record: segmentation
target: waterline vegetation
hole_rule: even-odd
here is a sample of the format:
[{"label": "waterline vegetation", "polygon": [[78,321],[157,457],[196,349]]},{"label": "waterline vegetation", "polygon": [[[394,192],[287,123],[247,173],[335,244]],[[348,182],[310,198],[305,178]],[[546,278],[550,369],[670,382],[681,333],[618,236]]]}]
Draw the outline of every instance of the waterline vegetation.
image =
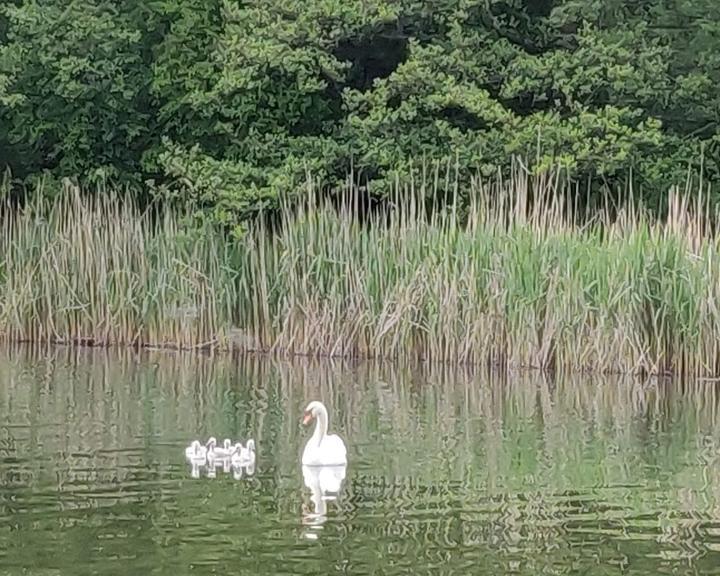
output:
[{"label": "waterline vegetation", "polygon": [[660,222],[632,201],[617,211],[601,210],[586,219],[563,199],[577,197],[576,189],[564,191],[553,173],[530,178],[519,168],[510,179],[456,184],[457,208],[425,211],[420,198],[433,198],[431,181],[397,189],[397,198],[362,222],[352,214],[352,201],[338,207],[320,200],[309,177],[307,200],[288,208],[271,234],[261,219],[239,240],[210,225],[192,231],[171,209],[142,210],[131,201],[108,195],[86,197],[71,189],[52,203],[40,199],[19,210],[6,206],[0,224],[0,334],[6,341],[22,341],[272,352],[282,354],[403,359],[578,371],[715,376],[720,374],[720,235],[709,225],[715,218],[700,194],[674,191],[669,196],[667,218]]}]

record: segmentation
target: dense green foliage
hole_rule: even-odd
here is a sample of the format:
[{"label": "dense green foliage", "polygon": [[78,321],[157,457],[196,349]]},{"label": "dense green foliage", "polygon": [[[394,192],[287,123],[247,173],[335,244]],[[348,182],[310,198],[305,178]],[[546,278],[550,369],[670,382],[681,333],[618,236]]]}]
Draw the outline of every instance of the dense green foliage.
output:
[{"label": "dense green foliage", "polygon": [[689,164],[713,181],[720,176],[720,15],[713,0],[449,0],[434,3],[415,0],[125,0],[17,0],[0,5],[0,161],[24,182],[41,174],[128,182],[154,193],[178,197],[225,223],[277,202],[277,194],[303,184],[307,170],[331,185],[352,167],[381,194],[396,177],[447,160],[466,174],[486,174],[506,165],[513,154],[528,157],[540,167],[553,163],[565,166],[574,177],[605,183],[632,176],[655,195],[685,176]]}]

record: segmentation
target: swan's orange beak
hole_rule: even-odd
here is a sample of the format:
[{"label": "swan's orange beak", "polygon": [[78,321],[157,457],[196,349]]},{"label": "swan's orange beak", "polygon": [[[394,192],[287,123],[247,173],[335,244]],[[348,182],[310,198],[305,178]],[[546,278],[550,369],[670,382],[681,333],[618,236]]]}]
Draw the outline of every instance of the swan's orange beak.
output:
[{"label": "swan's orange beak", "polygon": [[308,411],[304,413],[303,421],[303,425],[307,425],[313,418],[312,412]]}]

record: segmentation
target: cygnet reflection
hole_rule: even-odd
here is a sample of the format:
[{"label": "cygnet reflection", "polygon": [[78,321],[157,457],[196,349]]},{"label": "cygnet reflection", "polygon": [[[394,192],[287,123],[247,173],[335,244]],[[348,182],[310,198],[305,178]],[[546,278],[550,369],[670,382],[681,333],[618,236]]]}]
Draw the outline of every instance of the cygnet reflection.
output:
[{"label": "cygnet reflection", "polygon": [[242,465],[232,464],[232,470],[233,478],[236,480],[240,480],[244,474],[248,476],[252,476],[255,471],[255,463],[253,462],[247,465]]}]

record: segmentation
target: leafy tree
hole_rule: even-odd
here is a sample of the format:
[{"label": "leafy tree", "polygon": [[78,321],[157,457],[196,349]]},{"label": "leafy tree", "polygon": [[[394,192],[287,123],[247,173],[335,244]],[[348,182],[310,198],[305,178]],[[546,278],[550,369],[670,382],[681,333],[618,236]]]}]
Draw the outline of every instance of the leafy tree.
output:
[{"label": "leafy tree", "polygon": [[[364,30],[397,16],[386,2],[365,2],[361,11],[358,3],[255,0],[241,4],[222,2],[209,26],[198,26],[198,10],[183,12],[161,45],[154,86],[156,95],[163,103],[161,110],[169,130],[161,148],[149,160],[171,179],[171,189],[203,208],[211,207],[214,217],[222,221],[232,220],[237,213],[248,213],[273,204],[279,190],[291,188],[303,179],[309,169],[317,178],[340,172],[346,152],[336,135],[343,122],[342,93],[350,65],[332,52],[345,38],[358,36]],[[175,50],[179,45],[202,47],[203,60],[193,59],[199,55]]]},{"label": "leafy tree", "polygon": [[231,225],[276,202],[280,192],[301,190],[306,173],[333,185],[353,164],[379,194],[419,163],[449,159],[465,173],[488,173],[507,165],[512,154],[528,156],[539,169],[559,162],[575,177],[604,183],[622,180],[632,172],[649,194],[661,194],[671,183],[683,180],[688,166],[703,171],[707,179],[720,180],[720,17],[710,0],[445,0],[167,0],[115,2],[111,0],[17,0],[0,7],[0,153],[16,177],[27,178],[44,172],[91,181],[99,177],[139,184],[150,179],[154,193],[191,203],[200,215]]},{"label": "leafy tree", "polygon": [[142,60],[142,33],[131,25],[128,12],[119,10],[114,2],[100,0],[87,2],[73,0],[69,2],[24,2],[18,5],[4,4],[1,9],[7,24],[6,39],[0,50],[0,114],[5,145],[13,149],[11,168],[16,176],[25,176],[46,170],[68,176],[124,178],[133,175],[138,171],[138,152],[145,144],[153,115],[146,105],[144,86],[148,84],[148,71]]}]

